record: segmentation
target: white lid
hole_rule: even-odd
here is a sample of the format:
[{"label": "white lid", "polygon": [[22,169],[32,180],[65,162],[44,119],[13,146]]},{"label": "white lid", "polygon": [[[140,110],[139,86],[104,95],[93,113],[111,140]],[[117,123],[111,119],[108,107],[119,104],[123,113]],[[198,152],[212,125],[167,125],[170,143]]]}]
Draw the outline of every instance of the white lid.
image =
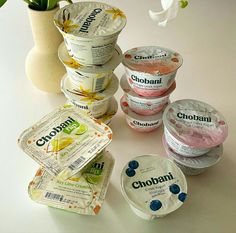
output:
[{"label": "white lid", "polygon": [[112,71],[121,63],[122,59],[122,52],[119,46],[117,44],[115,47],[112,58],[106,63],[102,65],[85,66],[85,65],[80,64],[71,57],[68,52],[64,42],[62,42],[58,49],[58,54],[59,58],[64,65],[72,69],[86,73],[90,73],[97,74],[110,72]]},{"label": "white lid", "polygon": [[96,2],[78,2],[71,4],[67,5],[59,10],[54,17],[54,22],[56,25],[62,32],[76,37],[89,38],[112,35],[113,34],[118,33],[122,30],[126,23],[126,17],[122,11],[117,8],[104,3]]},{"label": "white lid", "polygon": [[100,91],[96,93],[91,93],[85,92],[87,91],[82,92],[76,89],[67,75],[65,75],[61,81],[61,89],[62,91],[69,100],[73,100],[76,102],[85,102],[93,103],[91,102],[101,101],[106,99],[109,98],[115,94],[118,88],[119,84],[118,78],[117,78],[115,74],[112,74],[112,76],[110,82],[106,88],[106,89]]},{"label": "white lid", "polygon": [[182,65],[183,61],[181,55],[174,51],[169,49],[157,46],[141,46],[143,47],[139,47],[133,48],[125,52],[123,56],[123,62],[124,66],[128,67],[129,69],[146,73],[163,75],[171,73],[177,71],[178,68]]},{"label": "white lid", "polygon": [[93,160],[83,171],[82,174],[76,174],[65,181],[59,180],[55,177],[53,177],[42,168],[38,170],[33,180],[28,187],[28,192],[31,199],[39,203],[77,213],[82,214],[90,215],[94,215],[98,214],[102,206],[105,197],[109,182],[110,177],[114,164],[114,159],[110,153],[106,151],[107,152],[101,152],[98,159]]},{"label": "white lid", "polygon": [[187,194],[187,185],[185,177],[181,170],[171,161],[167,158],[156,155],[143,155],[134,158],[126,164],[122,171],[121,176],[121,182],[122,192],[124,196],[128,203],[143,212],[150,215],[162,216],[170,213],[180,207],[183,203],[186,198]]},{"label": "white lid", "polygon": [[81,111],[74,107],[68,105],[59,107],[44,117],[32,126],[24,131],[20,136],[18,140],[19,145],[26,154],[27,154],[43,167],[52,175],[61,177],[62,180],[72,176],[81,170],[100,152],[112,141],[112,131],[108,126],[90,117]]},{"label": "white lid", "polygon": [[195,157],[186,157],[178,154],[171,149],[168,145],[166,141],[164,135],[162,139],[165,150],[169,157],[175,160],[182,165],[193,168],[197,168],[198,169],[210,167],[218,163],[221,158],[221,156],[223,153],[223,146],[222,144],[211,149],[210,151],[203,155]]},{"label": "white lid", "polygon": [[123,112],[133,118],[141,121],[156,121],[158,119],[162,119],[163,112],[164,110],[161,111],[156,114],[152,115],[141,115],[136,113],[130,109],[128,105],[127,98],[125,95],[123,95],[120,101],[120,104]]},{"label": "white lid", "polygon": [[129,93],[127,94],[134,97],[150,100],[155,99],[160,99],[165,97],[169,95],[175,90],[176,86],[176,82],[174,80],[174,82],[167,91],[160,96],[155,97],[151,96],[144,97],[144,96],[139,95],[135,92],[133,90],[130,86],[127,80],[127,78],[125,74],[121,77],[120,84],[121,87],[125,93]]},{"label": "white lid", "polygon": [[223,143],[227,136],[228,132],[228,127],[222,114],[215,109],[211,106],[203,102],[197,100],[189,99],[184,99],[173,102],[169,105],[166,108],[163,115],[163,122],[168,131],[178,140],[183,143],[191,147],[200,148],[205,148],[214,147]]}]

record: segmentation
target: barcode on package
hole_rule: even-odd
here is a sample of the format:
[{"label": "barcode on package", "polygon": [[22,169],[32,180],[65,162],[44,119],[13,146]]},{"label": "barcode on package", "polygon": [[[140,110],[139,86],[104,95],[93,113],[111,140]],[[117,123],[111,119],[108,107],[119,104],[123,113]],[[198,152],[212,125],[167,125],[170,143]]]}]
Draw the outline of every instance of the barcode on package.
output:
[{"label": "barcode on package", "polygon": [[83,164],[86,159],[84,159],[86,158],[82,156],[75,161],[69,166],[69,169],[74,170],[78,168],[81,164]]},{"label": "barcode on package", "polygon": [[52,200],[56,200],[61,202],[63,200],[64,196],[62,195],[49,192],[47,192],[45,196],[45,198]]},{"label": "barcode on package", "polygon": [[103,85],[104,83],[105,77],[100,77],[102,78],[97,78],[95,89],[95,90],[99,90],[103,89]]}]

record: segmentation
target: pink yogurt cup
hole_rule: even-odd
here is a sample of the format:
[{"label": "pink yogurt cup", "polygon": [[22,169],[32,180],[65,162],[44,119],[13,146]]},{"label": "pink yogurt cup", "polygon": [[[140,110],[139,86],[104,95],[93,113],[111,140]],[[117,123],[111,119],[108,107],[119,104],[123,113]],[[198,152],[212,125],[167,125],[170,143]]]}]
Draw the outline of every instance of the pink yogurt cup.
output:
[{"label": "pink yogurt cup", "polygon": [[167,106],[164,112],[163,116],[163,120],[165,132],[165,137],[169,146],[177,153],[188,157],[199,156],[208,152],[212,148],[222,144],[225,140],[228,134],[228,127],[224,117],[221,113],[211,106],[203,102],[197,100],[189,99],[184,99],[173,102]]},{"label": "pink yogurt cup", "polygon": [[174,91],[176,87],[176,83],[174,82],[168,90],[163,95],[156,97],[147,97],[141,96],[134,92],[128,83],[125,75],[123,75],[120,81],[120,85],[124,92],[126,96],[126,99],[130,109],[139,114],[142,115],[148,116],[149,115],[153,115],[161,111],[168,105],[169,99],[170,94]]},{"label": "pink yogurt cup", "polygon": [[159,127],[162,123],[162,119],[163,111],[160,112],[154,115],[148,116],[140,115],[136,113],[132,110],[130,109],[125,95],[124,94],[120,101],[120,104],[122,109],[125,114],[126,119],[127,123],[130,127],[136,131],[141,132],[149,132],[153,131]]},{"label": "pink yogurt cup", "polygon": [[223,152],[223,146],[222,144],[215,147],[206,153],[200,156],[196,157],[186,157],[178,154],[174,151],[171,148],[168,144],[166,140],[164,135],[163,134],[162,142],[167,155],[183,172],[186,175],[198,175],[202,173],[219,162],[222,156]]},{"label": "pink yogurt cup", "polygon": [[174,83],[177,71],[182,64],[183,61],[181,56],[176,52],[169,49],[164,48],[156,46],[145,46],[131,49],[125,52],[123,56],[123,62],[122,62],[125,67],[126,74],[128,83],[135,92],[140,95],[148,97],[154,97],[163,95],[170,87]]}]

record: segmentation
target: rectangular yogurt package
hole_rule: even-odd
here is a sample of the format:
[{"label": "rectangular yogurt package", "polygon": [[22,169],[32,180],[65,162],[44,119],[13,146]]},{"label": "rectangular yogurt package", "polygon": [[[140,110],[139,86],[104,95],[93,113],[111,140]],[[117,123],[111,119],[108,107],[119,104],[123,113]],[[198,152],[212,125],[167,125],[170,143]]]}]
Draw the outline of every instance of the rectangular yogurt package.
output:
[{"label": "rectangular yogurt package", "polygon": [[112,131],[108,126],[90,117],[81,111],[71,106],[62,106],[47,115],[38,122],[23,132],[18,140],[19,145],[23,151],[36,161],[39,164],[45,168],[45,169],[50,175],[55,176],[63,180],[67,179],[80,171],[106,147],[112,141]]},{"label": "rectangular yogurt package", "polygon": [[114,160],[112,156],[108,151],[100,152],[101,156],[95,162],[94,160],[83,170],[82,174],[77,174],[71,177],[65,181],[59,180],[48,173],[45,169],[41,168],[38,170],[34,178],[30,183],[28,187],[28,191],[30,198],[34,201],[38,203],[57,208],[73,212],[80,214],[91,215],[97,215],[101,209],[106,193],[109,184],[109,180],[111,175],[114,164]]}]

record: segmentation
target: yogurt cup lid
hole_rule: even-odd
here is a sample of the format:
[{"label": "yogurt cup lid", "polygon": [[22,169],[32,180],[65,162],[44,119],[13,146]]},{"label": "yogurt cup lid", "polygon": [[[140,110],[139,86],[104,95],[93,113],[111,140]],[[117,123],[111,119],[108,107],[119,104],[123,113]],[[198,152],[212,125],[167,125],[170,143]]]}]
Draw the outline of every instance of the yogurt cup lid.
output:
[{"label": "yogurt cup lid", "polygon": [[130,69],[133,70],[147,73],[156,74],[162,75],[171,73],[177,71],[178,68],[182,65],[183,61],[181,55],[176,52],[169,49],[157,46],[142,46],[144,47],[139,47],[131,49],[127,51],[123,54],[123,64]]},{"label": "yogurt cup lid", "polygon": [[60,177],[62,179],[67,179],[80,171],[106,147],[112,141],[112,131],[108,126],[90,117],[74,107],[66,105],[66,107],[62,106],[54,110],[32,126],[24,131],[20,136],[18,140],[19,145],[26,154],[27,154],[48,171],[51,175]]},{"label": "yogurt cup lid", "polygon": [[158,119],[162,119],[163,112],[164,110],[161,111],[156,114],[152,115],[141,115],[136,113],[130,109],[127,101],[127,97],[124,95],[123,95],[120,101],[120,104],[123,112],[129,116],[135,119],[142,121],[154,121]]},{"label": "yogurt cup lid", "polygon": [[193,168],[197,168],[199,169],[203,168],[207,168],[214,165],[219,162],[223,153],[223,146],[222,144],[215,147],[205,154],[197,157],[186,157],[178,154],[171,149],[168,145],[166,141],[164,135],[162,139],[165,150],[169,157],[173,159],[182,165]]},{"label": "yogurt cup lid", "polygon": [[92,39],[97,37],[101,37],[108,36],[113,34],[118,33],[123,29],[126,23],[126,16],[121,10],[117,8],[104,3],[96,2],[80,2],[76,3],[70,4],[62,8],[55,14],[54,18],[54,22],[56,25],[63,33],[71,35],[75,37],[90,38]]},{"label": "yogurt cup lid", "polygon": [[163,122],[168,131],[178,140],[183,143],[191,147],[200,148],[207,148],[214,147],[223,143],[227,136],[228,132],[228,127],[222,114],[215,109],[211,106],[203,102],[197,100],[189,99],[184,99],[173,102],[169,105],[166,108],[163,115]]},{"label": "yogurt cup lid", "polygon": [[93,160],[89,165],[83,172],[82,174],[76,174],[65,181],[59,180],[48,173],[45,169],[41,168],[38,170],[34,178],[30,183],[28,187],[28,192],[31,199],[39,203],[58,208],[74,212],[79,214],[94,215],[99,213],[103,203],[105,197],[109,182],[110,177],[114,164],[114,159],[109,152],[102,152],[102,156],[95,161]]},{"label": "yogurt cup lid", "polygon": [[175,90],[176,86],[176,82],[174,80],[174,82],[167,91],[160,96],[156,97],[151,96],[145,97],[140,95],[133,91],[133,90],[130,86],[127,80],[127,78],[125,74],[121,77],[120,84],[120,85],[124,92],[131,96],[140,98],[145,99],[151,100],[152,99],[160,99],[169,95]]},{"label": "yogurt cup lid", "polygon": [[121,176],[121,182],[122,192],[125,198],[129,204],[142,212],[152,216],[162,216],[168,214],[172,212],[181,206],[185,200],[187,195],[187,183],[184,175],[180,169],[171,161],[167,158],[156,155],[143,155],[134,158],[126,164],[122,171]]},{"label": "yogurt cup lid", "polygon": [[106,63],[103,65],[99,65],[87,66],[80,64],[71,57],[68,52],[64,42],[62,42],[58,49],[58,54],[59,58],[64,65],[72,69],[86,73],[94,73],[99,75],[100,73],[104,73],[113,71],[121,62],[122,58],[122,52],[119,46],[117,44],[115,47],[112,58]]},{"label": "yogurt cup lid", "polygon": [[96,93],[91,93],[87,92],[87,90],[82,91],[82,92],[75,87],[74,87],[69,78],[67,75],[64,76],[61,82],[61,89],[67,98],[76,102],[85,102],[92,103],[97,101],[101,101],[106,99],[109,98],[115,94],[118,88],[119,84],[118,78],[117,78],[115,74],[112,74],[112,76],[110,82],[106,88],[106,89],[103,90]]}]

